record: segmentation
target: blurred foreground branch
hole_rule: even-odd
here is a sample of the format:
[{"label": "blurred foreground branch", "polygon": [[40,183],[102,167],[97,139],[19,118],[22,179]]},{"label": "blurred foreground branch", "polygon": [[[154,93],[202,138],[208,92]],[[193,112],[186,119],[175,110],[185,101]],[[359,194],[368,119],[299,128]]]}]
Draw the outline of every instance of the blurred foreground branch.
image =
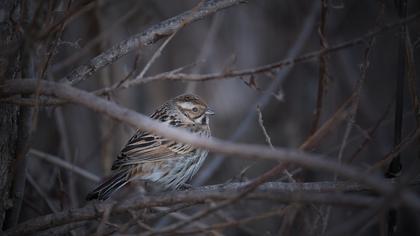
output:
[{"label": "blurred foreground branch", "polygon": [[297,150],[282,148],[278,148],[272,149],[261,145],[245,144],[240,144],[229,142],[214,138],[209,139],[197,136],[181,129],[174,128],[128,109],[84,91],[70,86],[54,82],[25,80],[8,80],[0,88],[0,93],[4,96],[11,96],[17,94],[31,94],[37,92],[41,94],[58,97],[82,105],[95,111],[100,112],[117,120],[122,121],[139,129],[148,131],[182,143],[187,143],[197,147],[204,148],[215,152],[237,157],[252,158],[262,160],[270,160],[281,161],[285,163],[291,163],[312,169],[322,170],[348,178],[367,185],[379,192],[385,195],[393,195],[398,193],[404,203],[412,207],[420,209],[420,200],[413,194],[405,189],[401,190],[396,188],[387,182],[377,176],[367,174],[356,168],[345,164],[340,164],[335,161],[329,160],[319,155],[311,154]]}]

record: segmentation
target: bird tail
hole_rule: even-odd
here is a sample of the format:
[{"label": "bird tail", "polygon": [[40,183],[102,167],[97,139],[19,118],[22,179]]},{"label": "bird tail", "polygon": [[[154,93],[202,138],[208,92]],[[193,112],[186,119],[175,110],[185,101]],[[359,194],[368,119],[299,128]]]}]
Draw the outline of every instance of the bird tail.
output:
[{"label": "bird tail", "polygon": [[102,201],[108,199],[112,193],[124,186],[124,185],[128,183],[129,177],[129,172],[127,171],[122,171],[113,175],[104,182],[99,186],[92,191],[86,196],[86,200],[90,201],[91,200],[95,199],[102,200]]}]

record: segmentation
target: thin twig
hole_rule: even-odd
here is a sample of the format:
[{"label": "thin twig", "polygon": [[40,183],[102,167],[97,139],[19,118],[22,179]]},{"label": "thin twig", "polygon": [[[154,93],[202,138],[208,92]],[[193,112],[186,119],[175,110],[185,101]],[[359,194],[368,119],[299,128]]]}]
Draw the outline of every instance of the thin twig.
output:
[{"label": "thin twig", "polygon": [[[378,198],[366,196],[357,196],[346,194],[334,194],[334,192],[341,191],[356,191],[367,190],[368,188],[354,183],[344,182],[333,183],[329,182],[324,183],[320,182],[308,183],[293,183],[276,182],[272,183],[267,183],[257,188],[254,193],[248,196],[249,199],[258,199],[271,200],[279,202],[299,202],[340,205],[349,205],[353,207],[364,207],[371,206]],[[218,201],[226,199],[236,198],[238,191],[249,183],[245,182],[202,187],[184,191],[177,191],[169,193],[161,193],[158,195],[144,195],[138,198],[121,202],[113,207],[112,214],[117,214],[132,210],[148,208],[158,206],[173,205],[182,203],[197,204],[204,203],[210,200]],[[39,217],[28,220],[5,232],[5,235],[13,235],[32,234],[50,228],[76,222],[96,219],[102,216],[104,212],[110,204],[115,204],[115,202],[109,201],[105,203],[90,204],[81,208],[65,210],[57,213]]]},{"label": "thin twig", "polygon": [[245,185],[245,187],[240,189],[239,193],[235,193],[233,197],[224,201],[220,203],[207,208],[193,215],[193,216],[186,220],[174,223],[174,224],[149,232],[141,235],[145,236],[156,235],[170,234],[186,226],[192,222],[196,221],[205,217],[215,212],[235,203],[247,197],[258,188],[262,184],[255,184],[255,182],[250,182]]},{"label": "thin twig", "polygon": [[[62,108],[59,107],[54,110],[54,114],[60,137],[60,145],[63,151],[63,155],[65,160],[69,163],[72,163],[72,155],[70,149],[70,144],[68,139],[69,135],[67,131],[67,129],[63,113]],[[68,185],[67,185],[69,196],[71,207],[75,207],[78,205],[77,200],[77,196],[76,192],[74,179],[73,172],[65,172],[65,174],[67,181]]]},{"label": "thin twig", "polygon": [[243,0],[221,0],[217,1],[213,0],[207,0],[197,9],[193,9],[161,22],[138,34],[116,45],[92,59],[88,64],[80,66],[63,79],[63,81],[75,84],[89,77],[99,69],[115,61],[129,53],[140,45],[149,45],[154,43],[163,38],[168,36],[188,24],[201,19],[216,12],[221,10],[243,2]]},{"label": "thin twig", "polygon": [[148,78],[144,78],[140,81],[132,80],[131,83],[136,84],[150,82],[156,80],[173,80],[196,81],[203,81],[219,79],[237,78],[242,76],[255,75],[265,73],[276,69],[280,69],[286,66],[292,66],[298,63],[306,62],[317,58],[323,55],[356,46],[365,43],[378,35],[394,29],[403,24],[409,23],[420,17],[420,13],[417,13],[402,20],[386,25],[379,29],[367,33],[357,38],[333,45],[327,48],[308,53],[298,57],[288,59],[258,67],[250,69],[238,70],[233,70],[226,72],[207,74],[186,74],[182,73],[172,74],[164,74],[161,76],[153,76]]},{"label": "thin twig", "polygon": [[[331,128],[344,118],[344,112],[346,108],[354,98],[354,94],[353,94],[327,122],[304,142],[299,148],[301,150],[307,150],[310,148],[312,148],[319,143],[323,136],[325,136]],[[257,186],[262,184],[285,170],[288,164],[280,163],[262,175],[257,178],[253,180],[252,185]]]},{"label": "thin twig", "polygon": [[[367,72],[370,64],[369,59],[372,47],[374,43],[374,38],[372,38],[369,43],[364,53],[364,62],[362,65],[361,72],[361,76],[359,80],[357,81],[355,89],[353,93],[354,93],[354,98],[350,107],[350,110],[348,116],[348,121],[342,141],[340,147],[338,155],[338,159],[339,163],[342,163],[342,161],[344,150],[347,144],[347,141],[350,135],[351,130],[355,122],[355,118],[357,113],[362,87],[367,77]],[[335,174],[334,179],[338,178]]]},{"label": "thin twig", "polygon": [[51,201],[48,196],[41,188],[33,178],[30,173],[27,173],[27,177],[28,181],[32,186],[35,190],[41,197],[44,201],[50,210],[55,213],[59,212],[58,210]]},{"label": "thin twig", "polygon": [[13,170],[14,176],[11,192],[12,190],[12,193],[14,204],[13,208],[9,209],[6,214],[7,214],[6,220],[4,223],[7,228],[13,227],[18,223],[21,211],[22,202],[24,198],[24,194],[26,186],[26,181],[27,163],[26,154],[28,151],[31,142],[30,141],[32,133],[34,129],[32,119],[32,109],[27,107],[21,107],[19,112],[20,112],[17,134],[18,139],[16,145],[16,153],[14,166]]},{"label": "thin twig", "polygon": [[[67,10],[65,16],[59,20],[54,24],[42,32],[38,34],[38,40],[42,40],[43,38],[47,37],[52,33],[59,31],[82,14],[85,13],[94,8],[95,4],[95,0],[86,0],[81,2],[79,5]],[[35,23],[35,19],[37,19],[38,18],[34,18],[33,23]]]},{"label": "thin twig", "polygon": [[[28,152],[36,157],[38,157],[42,159],[50,162],[66,169],[80,175],[82,177],[97,183],[100,181],[100,178],[89,172],[73,164],[60,159],[60,158],[54,156],[49,154],[43,153],[43,152],[32,149]],[[168,213],[173,217],[180,219],[186,219],[184,218],[186,217],[179,213],[175,214],[170,213],[170,211],[166,213]],[[164,208],[160,208],[156,207],[158,208],[154,208],[155,210],[164,211]],[[103,228],[99,231],[102,232]]]},{"label": "thin twig", "polygon": [[284,215],[285,216],[282,221],[280,227],[280,229],[278,233],[280,235],[286,235],[292,233],[290,232],[285,231],[289,229],[292,227],[293,222],[296,218],[298,211],[301,207],[302,206],[296,206],[296,204],[294,204],[289,206],[284,210],[286,211]]},{"label": "thin twig", "polygon": [[[387,25],[377,30],[368,33],[362,36],[330,47],[323,50],[320,50],[305,54],[299,57],[291,58],[285,60],[255,68],[242,70],[233,70],[228,73],[202,74],[187,74],[171,71],[148,77],[145,77],[140,80],[132,80],[126,83],[123,88],[128,88],[137,85],[159,80],[176,80],[197,81],[201,81],[219,79],[225,79],[234,78],[242,76],[260,74],[269,71],[283,68],[285,66],[289,66],[300,63],[320,57],[322,54],[326,54],[362,44],[366,41],[380,34],[394,29],[402,24],[412,22],[420,16],[420,12],[404,19]],[[107,93],[118,88],[105,88],[100,90],[99,94]],[[93,68],[89,69],[85,67],[84,71],[94,70]]]},{"label": "thin twig", "polygon": [[[324,96],[327,90],[328,80],[328,69],[327,62],[328,58],[327,55],[320,55],[319,60],[319,72],[318,89],[316,102],[316,106],[313,119],[312,126],[310,133],[311,135],[317,130],[319,123],[321,115],[323,102],[324,100]],[[321,49],[329,48],[326,37],[326,24],[328,12],[328,0],[321,0],[321,11],[320,24],[318,28],[318,34],[320,39]]]},{"label": "thin twig", "polygon": [[[213,51],[214,50],[212,50],[215,45],[217,33],[218,33],[224,21],[224,13],[219,13],[213,17],[210,28],[209,29],[206,36],[196,60],[199,64],[192,69],[191,71],[192,73],[196,73],[201,72],[202,69],[204,65],[207,65],[205,63]],[[187,86],[185,90],[186,93],[194,93],[195,90],[197,86],[197,83],[192,82],[187,84]]]},{"label": "thin twig", "polygon": [[[237,230],[240,230],[246,233],[247,235],[252,236],[259,236],[260,234],[254,231],[256,230],[252,229],[248,226],[247,225],[243,225],[239,224],[238,226],[237,224]],[[215,217],[217,217],[224,221],[225,221],[225,223],[236,221],[233,217],[229,215],[225,212],[224,211],[220,211],[215,213]]]},{"label": "thin twig", "polygon": [[[256,75],[266,73],[275,70],[281,69],[287,66],[292,66],[296,64],[310,61],[324,55],[359,45],[365,43],[378,35],[394,29],[402,24],[411,22],[420,17],[420,13],[416,13],[416,14],[399,21],[386,25],[378,29],[367,33],[357,38],[333,45],[327,48],[315,51],[296,57],[289,58],[281,61],[254,68],[241,70],[232,70],[225,72],[206,74],[197,74],[171,73],[167,72],[152,76],[139,79],[134,79],[124,84],[124,88],[128,88],[133,86],[147,83],[159,80],[172,80],[195,81],[203,81],[221,79],[230,79],[245,76]],[[107,91],[116,89],[117,88],[112,89],[106,88]],[[268,94],[271,96],[272,92]]]},{"label": "thin twig", "polygon": [[68,170],[88,180],[92,181],[96,183],[100,181],[99,177],[71,163],[65,161],[58,157],[33,149],[31,149],[30,151],[29,149],[29,154],[58,166]]},{"label": "thin twig", "polygon": [[310,151],[314,150],[316,146],[320,144],[320,143],[326,135],[330,132],[343,120],[347,117],[348,113],[348,106],[350,105],[354,98],[354,94],[348,98],[347,99],[337,110],[321,127],[317,129],[317,131],[305,140],[299,147],[299,149],[303,150]]},{"label": "thin twig", "polygon": [[267,131],[264,126],[263,121],[263,119],[261,111],[259,106],[257,106],[258,122],[260,126],[260,127],[263,132],[265,139],[268,144],[270,148],[274,149],[273,145],[272,145],[270,136],[269,136]]},{"label": "thin twig", "polygon": [[112,209],[114,205],[109,205],[111,206],[107,207],[103,213],[103,215],[99,225],[98,226],[96,231],[94,235],[99,235],[97,236],[103,235],[104,230],[105,228],[105,224],[108,223],[110,215],[112,211]]},{"label": "thin twig", "polygon": [[203,234],[208,232],[211,230],[220,229],[224,229],[230,227],[238,226],[244,224],[272,217],[274,216],[283,215],[285,211],[285,208],[282,208],[278,209],[259,214],[255,216],[246,217],[246,218],[223,223],[214,224],[206,228],[198,229],[194,230],[176,231],[176,234],[185,234],[190,235],[200,233],[198,234]]},{"label": "thin twig", "polygon": [[61,235],[68,235],[74,231],[72,230],[75,230],[79,228],[81,228],[85,229],[89,227],[89,222],[82,222],[84,221],[80,222],[69,224],[59,227],[46,230],[41,233],[37,234],[37,236],[42,236]]},{"label": "thin twig", "polygon": [[385,111],[380,117],[371,129],[369,129],[367,136],[357,149],[346,162],[350,163],[356,159],[357,157],[361,152],[367,145],[370,141],[371,142],[377,130],[381,125],[384,121],[388,115],[391,109],[391,104],[393,103],[389,103]]},{"label": "thin twig", "polygon": [[24,198],[23,201],[24,205],[25,204],[37,214],[40,215],[44,215],[45,213],[40,209],[39,205],[38,205],[31,201],[26,198]]},{"label": "thin twig", "polygon": [[163,50],[166,46],[172,39],[175,35],[176,35],[177,31],[175,31],[167,38],[153,55],[149,61],[147,63],[143,69],[138,76],[135,77],[135,79],[142,79],[147,72],[151,66],[161,54]]},{"label": "thin twig", "polygon": [[[171,40],[175,35],[177,31],[174,32],[174,33],[169,36],[155,52],[147,63],[143,69],[133,80],[141,80],[147,72],[151,66],[161,54],[163,50],[166,46]],[[110,87],[113,88],[117,89],[121,87],[125,87],[125,85],[124,84],[130,79],[131,75],[130,75],[128,76],[127,76]]]},{"label": "thin twig", "polygon": [[391,162],[393,158],[397,157],[400,153],[410,146],[416,139],[420,138],[420,129],[417,129],[412,132],[397,145],[387,154],[386,154],[384,158],[377,162],[372,166],[370,167],[368,171],[371,172],[375,170],[381,169]]},{"label": "thin twig", "polygon": [[[318,88],[316,102],[316,106],[313,119],[312,126],[310,133],[311,135],[315,133],[318,129],[321,117],[324,100],[324,98],[327,92],[329,80],[328,75],[328,55],[321,55],[319,59],[319,71]],[[326,32],[326,27],[327,21],[329,0],[320,0],[321,8],[320,24],[318,28],[318,34],[320,39],[321,49],[324,49],[328,47]],[[324,214],[320,213],[320,217],[323,221],[321,234],[324,234],[328,223],[331,207],[327,206]],[[322,208],[320,208],[318,212],[322,212]]]},{"label": "thin twig", "polygon": [[[245,132],[249,130],[249,126],[254,122],[255,116],[254,107],[258,105],[263,108],[268,104],[271,99],[271,94],[275,92],[287,76],[291,70],[291,67],[287,67],[280,71],[276,75],[276,79],[271,82],[266,93],[262,94],[248,111],[246,117],[240,123],[233,134],[229,137],[228,141],[235,141],[244,135]],[[297,56],[303,48],[306,42],[310,37],[312,31],[313,25],[319,10],[319,5],[314,2],[311,8],[311,13],[306,17],[300,32],[293,45],[291,46],[286,55],[287,58],[292,58]],[[199,185],[203,184],[206,180],[210,178],[216,170],[218,170],[220,165],[223,163],[224,157],[223,155],[219,155],[213,158],[206,168],[200,171],[195,178],[193,183]]]},{"label": "thin twig", "polygon": [[192,222],[194,222],[207,216],[232,204],[233,204],[244,198],[253,191],[254,191],[257,186],[255,187],[248,188],[237,194],[232,198],[224,201],[218,204],[214,205],[194,214],[194,215],[187,219],[159,229],[154,230],[154,231],[143,234],[141,235],[145,236],[169,234],[173,233],[173,232],[186,226]]},{"label": "thin twig", "polygon": [[[136,80],[128,80],[129,78],[131,75],[129,74],[125,80],[127,80],[124,84],[124,86],[121,86],[119,85],[123,83],[117,82],[110,86],[105,88],[99,89],[93,92],[97,95],[104,95],[109,93],[118,89],[127,88],[133,85],[133,81],[135,81]],[[155,76],[147,77],[143,78],[145,79],[157,76],[161,76],[169,74],[175,74],[180,72],[196,64],[194,62],[193,64],[189,64],[185,66],[180,67],[173,70],[156,75]],[[141,82],[143,80],[137,80],[136,81]]]},{"label": "thin twig", "polygon": [[[180,220],[184,220],[188,221],[190,220],[190,216],[185,214],[183,214],[179,212],[171,212],[169,215],[176,219]],[[195,221],[196,222],[191,222],[191,225],[189,226],[194,226],[202,230],[208,229],[209,227],[209,226],[203,223]],[[223,235],[213,229],[211,229],[207,231],[211,231],[212,235],[217,236],[221,236]],[[157,209],[164,210],[164,208],[163,208],[159,208]],[[155,207],[154,209],[156,209]]]},{"label": "thin twig", "polygon": [[[128,230],[141,219],[145,221],[154,220],[161,218],[174,212],[176,212],[193,205],[196,205],[191,203],[190,203],[186,203],[181,205],[170,208],[163,209],[163,207],[156,207],[153,209],[158,209],[159,212],[155,214],[145,215],[141,215],[133,216],[131,220],[132,221],[127,222],[126,224],[122,225],[118,231],[118,233],[127,233]],[[109,232],[110,235],[116,231],[112,232]]]},{"label": "thin twig", "polygon": [[[272,145],[270,136],[269,136],[267,131],[263,123],[263,119],[261,111],[259,106],[257,106],[258,120],[258,122],[265,137],[266,141],[271,149],[274,149],[274,146]],[[290,182],[296,182],[293,177],[291,173],[286,169],[284,169],[283,172],[288,178]]]},{"label": "thin twig", "polygon": [[70,55],[62,61],[59,62],[52,67],[53,72],[58,72],[87,55],[86,54],[103,39],[109,35],[115,32],[115,30],[119,27],[126,21],[135,15],[143,6],[140,2],[136,2],[136,5],[110,25],[107,25],[106,30],[102,32],[84,45],[78,52]]}]

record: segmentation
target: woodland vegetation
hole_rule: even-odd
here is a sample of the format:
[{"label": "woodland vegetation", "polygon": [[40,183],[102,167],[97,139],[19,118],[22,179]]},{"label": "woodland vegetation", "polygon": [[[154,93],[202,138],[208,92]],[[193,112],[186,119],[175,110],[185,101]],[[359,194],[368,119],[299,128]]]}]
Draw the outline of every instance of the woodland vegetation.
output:
[{"label": "woodland vegetation", "polygon": [[[0,5],[0,222],[3,235],[328,235],[420,235],[420,135],[419,71],[420,33],[420,1],[410,0],[345,1],[341,0],[204,0],[200,1],[128,0],[121,1],[101,0],[1,0]],[[132,183],[110,199],[102,202],[86,202],[85,196],[95,185],[109,174],[112,161],[137,128],[206,149],[210,152],[204,165],[193,179],[191,188],[165,192],[143,193]],[[198,137],[183,130],[168,127],[148,117],[165,100],[187,92],[203,97],[216,114],[211,120],[212,139]]]}]

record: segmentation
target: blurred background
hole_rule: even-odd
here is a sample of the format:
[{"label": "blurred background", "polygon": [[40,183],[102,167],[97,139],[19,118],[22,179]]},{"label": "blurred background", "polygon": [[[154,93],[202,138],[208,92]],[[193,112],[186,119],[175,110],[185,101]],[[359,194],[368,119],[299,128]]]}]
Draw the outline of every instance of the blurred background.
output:
[{"label": "blurred background", "polygon": [[[144,76],[150,76],[186,66],[185,73],[201,74],[253,68],[321,49],[320,31],[324,32],[324,46],[331,46],[354,39],[399,19],[398,10],[393,1],[328,0],[325,22],[321,25],[321,1],[299,0],[252,1],[229,8],[185,27],[174,36]],[[320,74],[320,60],[316,59],[255,76],[255,80],[248,78],[224,79],[200,82],[170,81],[158,81],[115,91],[104,97],[143,114],[150,114],[165,101],[183,93],[194,93],[204,98],[216,114],[211,120],[212,136],[226,140],[267,145],[258,117],[257,105],[261,110],[263,122],[274,146],[292,148],[298,148],[313,132]],[[80,106],[66,105],[41,109],[32,142],[27,171],[32,181],[27,183],[21,217],[21,221],[52,212],[40,193],[46,195],[55,210],[85,206],[84,196],[97,184],[94,180],[82,177],[38,157],[46,153],[67,161],[101,178],[109,174],[112,161],[135,130],[131,127]],[[351,95],[365,72],[365,80],[362,84],[358,109],[345,147],[340,155],[343,160],[367,170],[394,149],[394,120],[396,79],[401,76],[399,68],[399,41],[401,34],[397,28],[377,35],[370,48],[369,41],[326,55],[322,107],[317,128],[329,119]],[[200,1],[128,0],[120,1],[100,0],[80,6],[79,10],[66,25],[55,49],[47,73],[49,80],[58,80],[105,50],[161,21],[179,14],[196,6]],[[245,227],[236,227],[220,231],[227,235],[321,235],[359,215],[361,210],[343,207],[320,207],[304,206],[291,217],[275,217],[250,223]],[[277,164],[266,161],[257,162],[235,158],[226,158],[211,152],[205,164],[193,180],[194,185],[205,185],[253,179]],[[90,92],[107,87],[133,74],[138,74],[165,40],[152,45],[140,47],[76,86]],[[419,170],[418,140],[411,136],[417,127],[408,85],[405,81],[402,138],[411,137],[401,154],[404,177],[415,179]],[[309,151],[323,154],[329,158],[337,159],[349,119],[341,121]],[[282,205],[271,202],[258,202],[251,204],[237,204],[225,211],[233,218],[245,217]],[[50,1],[42,10],[54,13],[51,19],[40,18],[34,25],[34,31],[63,16],[67,8],[68,1]],[[400,227],[400,235],[420,235],[417,223],[419,214],[408,210],[402,210],[401,217],[404,227]],[[415,69],[419,68],[418,58],[420,33],[420,20],[409,23],[409,36],[413,46]],[[333,174],[302,170],[293,175],[297,181],[325,181],[333,179]],[[380,216],[358,233],[363,235],[380,235]],[[34,46],[34,56],[44,58],[49,45]],[[408,1],[408,16],[420,10],[420,1]],[[378,174],[383,175],[385,169],[378,169]],[[37,70],[43,65],[36,60]],[[369,46],[369,53],[367,61],[365,53]],[[167,224],[168,220],[153,223]],[[213,217],[203,221],[214,222]],[[321,219],[327,219],[327,223],[321,223]],[[364,142],[363,150],[357,151]],[[289,171],[297,169],[292,166]]]}]

